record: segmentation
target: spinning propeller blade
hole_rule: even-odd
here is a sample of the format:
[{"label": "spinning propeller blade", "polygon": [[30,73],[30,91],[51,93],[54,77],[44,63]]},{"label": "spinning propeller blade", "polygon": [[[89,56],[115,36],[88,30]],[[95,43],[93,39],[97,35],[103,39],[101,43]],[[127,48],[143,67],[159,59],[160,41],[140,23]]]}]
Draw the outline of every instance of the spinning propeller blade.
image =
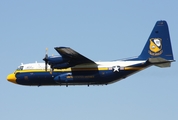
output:
[{"label": "spinning propeller blade", "polygon": [[46,48],[46,52],[45,57],[43,60],[45,61],[45,71],[47,71],[48,58],[48,48]]}]

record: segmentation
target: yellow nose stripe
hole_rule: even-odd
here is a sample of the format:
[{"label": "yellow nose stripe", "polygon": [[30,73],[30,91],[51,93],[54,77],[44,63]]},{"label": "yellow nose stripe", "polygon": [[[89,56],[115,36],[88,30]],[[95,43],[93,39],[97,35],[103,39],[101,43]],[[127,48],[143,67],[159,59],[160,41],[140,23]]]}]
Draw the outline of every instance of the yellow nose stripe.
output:
[{"label": "yellow nose stripe", "polygon": [[15,74],[11,73],[13,74],[9,74],[7,77],[7,79],[9,82],[16,83],[17,83],[16,80]]}]

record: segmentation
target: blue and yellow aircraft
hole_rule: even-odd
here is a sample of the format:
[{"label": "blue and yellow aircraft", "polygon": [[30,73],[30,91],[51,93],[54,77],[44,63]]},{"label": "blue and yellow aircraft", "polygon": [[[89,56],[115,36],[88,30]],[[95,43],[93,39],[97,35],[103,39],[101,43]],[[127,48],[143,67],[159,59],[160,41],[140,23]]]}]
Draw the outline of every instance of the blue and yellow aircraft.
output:
[{"label": "blue and yellow aircraft", "polygon": [[64,86],[73,85],[105,85],[116,82],[144,69],[153,65],[160,67],[170,67],[172,61],[174,61],[169,32],[167,22],[165,21],[157,21],[144,48],[139,56],[137,57],[120,60],[105,62],[95,62],[91,60],[70,48],[68,47],[57,47],[53,48],[62,56],[49,56],[48,58],[47,52],[44,59],[45,63],[37,63],[21,64],[15,72],[7,76],[7,80],[14,83],[22,85],[36,86],[51,85],[66,85]]}]

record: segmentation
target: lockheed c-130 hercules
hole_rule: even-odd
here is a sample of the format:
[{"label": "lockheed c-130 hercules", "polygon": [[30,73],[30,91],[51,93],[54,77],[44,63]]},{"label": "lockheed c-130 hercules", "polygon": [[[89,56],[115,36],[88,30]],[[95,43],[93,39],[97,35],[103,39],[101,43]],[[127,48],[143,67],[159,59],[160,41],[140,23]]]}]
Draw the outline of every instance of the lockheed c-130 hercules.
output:
[{"label": "lockheed c-130 hercules", "polygon": [[91,60],[70,48],[68,47],[57,47],[53,48],[62,56],[50,56],[46,55],[44,59],[45,63],[37,63],[21,64],[15,72],[7,76],[7,80],[14,83],[22,85],[36,86],[51,85],[66,85],[64,86],[73,85],[105,85],[116,82],[153,65],[163,68],[164,67],[170,67],[172,61],[174,61],[169,32],[167,22],[165,21],[157,21],[143,49],[140,55],[137,57],[120,60],[105,62],[95,62]]}]

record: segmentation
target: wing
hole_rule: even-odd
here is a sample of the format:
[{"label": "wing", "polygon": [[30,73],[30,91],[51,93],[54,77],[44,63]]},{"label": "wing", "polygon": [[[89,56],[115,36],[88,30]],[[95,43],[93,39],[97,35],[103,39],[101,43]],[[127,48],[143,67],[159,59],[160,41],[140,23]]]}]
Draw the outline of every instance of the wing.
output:
[{"label": "wing", "polygon": [[72,49],[68,47],[55,47],[54,49],[64,58],[69,60],[68,63],[72,66],[82,64],[97,64],[95,62],[91,60],[80,54]]}]

